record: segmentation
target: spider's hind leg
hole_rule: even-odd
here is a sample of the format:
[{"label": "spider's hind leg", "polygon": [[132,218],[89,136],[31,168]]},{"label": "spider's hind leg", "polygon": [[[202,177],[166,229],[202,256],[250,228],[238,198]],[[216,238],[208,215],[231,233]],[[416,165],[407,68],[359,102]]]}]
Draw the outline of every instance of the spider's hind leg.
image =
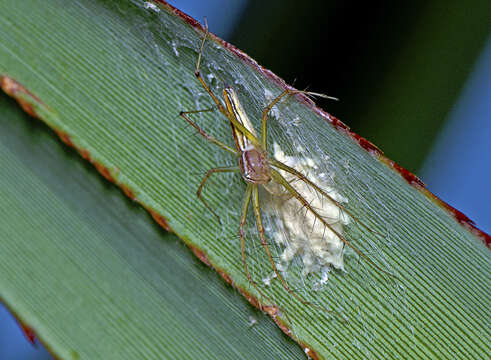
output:
[{"label": "spider's hind leg", "polygon": [[263,246],[272,268],[276,276],[285,290],[286,291],[302,304],[316,308],[329,313],[333,313],[339,316],[341,316],[333,310],[325,308],[316,304],[307,301],[301,298],[293,289],[289,287],[286,281],[278,269],[274,259],[270,248],[265,235],[265,231],[263,226],[261,213],[259,200],[259,196],[257,186],[252,188],[252,197],[254,212],[256,220],[256,223],[262,246]]},{"label": "spider's hind leg", "polygon": [[[324,226],[339,238],[342,242],[353,250],[359,257],[364,259],[370,265],[378,271],[398,280],[397,276],[382,268],[373,261],[363,252],[338,231],[328,222],[318,212],[277,170],[271,169],[271,174],[274,181],[280,184],[294,197],[298,200],[300,204],[304,207]],[[353,217],[342,205],[327,194],[325,192],[299,172],[278,161],[270,161],[273,166],[300,177],[304,182],[312,187],[335,204],[349,215]],[[367,226],[363,224],[364,228],[368,228]],[[372,229],[371,232],[375,232]]]},{"label": "spider's hind leg", "polygon": [[298,179],[302,181],[307,185],[311,187],[319,194],[325,198],[336,206],[345,213],[357,223],[369,232],[374,234],[384,239],[384,235],[370,228],[361,221],[349,210],[345,206],[328,194],[318,186],[307,178],[305,175],[295,169],[288,166],[274,159],[270,159],[270,163],[275,167],[289,173]]},{"label": "spider's hind leg", "polygon": [[272,315],[271,310],[275,309],[280,310],[287,316],[288,316],[286,312],[281,309],[278,305],[274,305],[274,303],[259,287],[250,274],[249,269],[247,263],[247,258],[245,244],[245,226],[247,217],[247,213],[250,202],[255,189],[257,192],[257,185],[248,184],[245,192],[242,207],[240,223],[239,228],[239,232],[242,262],[245,274],[249,283],[251,284],[260,296],[268,301],[271,305],[267,306],[263,305],[259,302],[260,306],[264,312],[265,310]]}]

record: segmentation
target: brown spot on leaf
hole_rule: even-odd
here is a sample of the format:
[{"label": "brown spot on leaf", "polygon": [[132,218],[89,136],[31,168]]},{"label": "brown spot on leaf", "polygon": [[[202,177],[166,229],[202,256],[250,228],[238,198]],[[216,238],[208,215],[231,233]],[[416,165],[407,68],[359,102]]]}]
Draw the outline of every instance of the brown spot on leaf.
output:
[{"label": "brown spot on leaf", "polygon": [[105,178],[111,182],[115,183],[115,181],[109,169],[105,166],[97,162],[93,161],[93,163],[96,168]]},{"label": "brown spot on leaf", "polygon": [[90,154],[87,150],[79,148],[77,149],[80,154],[82,157],[84,159],[90,162],[91,162],[91,158]]},{"label": "brown spot on leaf", "polygon": [[304,351],[309,358],[315,360],[316,360],[320,359],[318,355],[317,355],[315,351],[310,348],[306,346],[302,343],[300,343],[300,344],[304,350]]},{"label": "brown spot on leaf", "polygon": [[24,335],[30,343],[34,346],[36,345],[36,334],[34,330],[29,326],[18,320],[18,323]]},{"label": "brown spot on leaf", "polygon": [[155,221],[163,228],[167,231],[169,232],[173,232],[171,228],[168,224],[166,219],[164,217],[153,210],[147,208],[147,209]]},{"label": "brown spot on leaf", "polygon": [[380,160],[387,165],[398,172],[410,185],[415,186],[419,189],[425,189],[426,185],[415,175],[395,162],[389,159],[384,156],[380,156]]},{"label": "brown spot on leaf", "polygon": [[26,338],[33,346],[37,346],[37,342],[42,343],[45,348],[50,354],[52,358],[56,360],[60,359],[52,350],[48,343],[44,342],[42,338],[38,336],[32,327],[23,322],[7,303],[0,296],[0,302],[4,304],[19,325],[22,332]]},{"label": "brown spot on leaf", "polygon": [[194,246],[190,245],[189,247],[196,257],[202,261],[202,262],[208,266],[211,266],[211,264],[208,258],[204,252],[200,249]]},{"label": "brown spot on leaf", "polygon": [[[15,80],[5,75],[0,75],[0,86],[4,92],[15,99],[19,104],[25,112],[34,117],[38,117],[35,111],[31,102],[34,102],[38,103],[44,106],[41,100],[35,95],[28,90],[21,84]],[[23,97],[27,97],[31,99],[30,103]]]},{"label": "brown spot on leaf", "polygon": [[74,145],[70,137],[67,133],[60,130],[55,129],[54,131],[56,132],[56,133],[64,143],[71,147],[74,147]]},{"label": "brown spot on leaf", "polygon": [[126,195],[127,196],[132,200],[135,200],[136,197],[133,191],[127,186],[122,184],[121,187],[121,188]]},{"label": "brown spot on leaf", "polygon": [[234,286],[234,283],[230,276],[226,272],[219,268],[216,268],[216,269],[218,272],[227,283],[233,286]]},{"label": "brown spot on leaf", "polygon": [[335,128],[344,132],[350,132],[350,128],[345,124],[337,118],[327,113],[326,112],[328,119]]},{"label": "brown spot on leaf", "polygon": [[488,248],[491,248],[491,236],[478,228],[473,220],[472,220],[464,214],[447,203],[439,198],[424,187],[423,193],[437,204],[448,212],[462,225],[468,230],[481,240]]}]

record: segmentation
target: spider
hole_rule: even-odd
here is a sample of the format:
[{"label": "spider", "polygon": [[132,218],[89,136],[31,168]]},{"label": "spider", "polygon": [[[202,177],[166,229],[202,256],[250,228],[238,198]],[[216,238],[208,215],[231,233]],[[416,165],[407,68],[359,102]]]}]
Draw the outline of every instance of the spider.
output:
[{"label": "spider", "polygon": [[[194,75],[212,99],[218,109],[230,122],[234,139],[235,148],[230,147],[207,133],[196,124],[188,115],[203,112],[213,111],[214,109],[183,111],[179,113],[197,132],[207,140],[238,158],[238,166],[213,168],[207,171],[197,190],[197,195],[207,209],[220,221],[219,217],[203,197],[201,193],[206,182],[215,173],[240,173],[246,185],[242,206],[240,219],[239,232],[241,255],[244,272],[249,282],[257,291],[260,295],[267,299],[250,274],[247,263],[245,243],[245,228],[248,209],[251,203],[261,244],[266,254],[272,269],[285,290],[303,304],[317,306],[300,297],[294,290],[290,288],[278,269],[266,237],[262,219],[258,188],[273,182],[282,187],[290,197],[294,198],[324,226],[331,231],[347,246],[351,248],[377,270],[387,273],[356,247],[332,226],[281,174],[279,170],[285,171],[312,188],[340,209],[356,220],[352,213],[299,171],[283,163],[272,158],[268,154],[268,130],[267,125],[269,113],[277,103],[291,95],[300,94],[328,97],[324,95],[290,88],[285,90],[272,100],[264,109],[262,113],[260,137],[258,137],[252,124],[241,105],[236,92],[232,87],[226,86],[223,90],[224,106],[206,83],[200,73],[200,65],[205,42],[208,35],[208,28],[205,24],[205,34],[202,40]],[[375,232],[361,223],[368,231]]]}]

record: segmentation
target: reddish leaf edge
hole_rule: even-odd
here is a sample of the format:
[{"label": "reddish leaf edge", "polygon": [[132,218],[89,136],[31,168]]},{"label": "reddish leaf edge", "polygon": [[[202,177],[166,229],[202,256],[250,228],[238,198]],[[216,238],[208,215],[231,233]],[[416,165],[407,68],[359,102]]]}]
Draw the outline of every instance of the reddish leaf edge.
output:
[{"label": "reddish leaf edge", "polygon": [[[2,303],[14,318],[26,339],[32,346],[37,347],[38,343],[42,345],[51,356],[54,360],[61,360],[62,358],[55,354],[55,353],[48,343],[39,337],[35,329],[26,321],[22,319],[20,315],[16,313],[8,303],[0,296],[0,303]],[[77,360],[79,357],[78,353],[72,349],[70,352],[73,360]]]}]

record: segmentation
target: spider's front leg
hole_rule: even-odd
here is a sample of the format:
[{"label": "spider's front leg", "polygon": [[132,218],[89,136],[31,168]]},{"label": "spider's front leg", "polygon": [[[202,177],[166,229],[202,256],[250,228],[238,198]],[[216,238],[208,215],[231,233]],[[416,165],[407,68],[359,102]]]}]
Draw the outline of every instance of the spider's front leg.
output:
[{"label": "spider's front leg", "polygon": [[213,111],[213,109],[208,109],[204,110],[181,111],[178,115],[182,117],[196,130],[197,130],[200,135],[210,142],[235,155],[238,155],[238,152],[232,148],[217,139],[211,135],[208,134],[193,121],[186,115],[191,114],[193,114],[202,112],[206,112]]}]

